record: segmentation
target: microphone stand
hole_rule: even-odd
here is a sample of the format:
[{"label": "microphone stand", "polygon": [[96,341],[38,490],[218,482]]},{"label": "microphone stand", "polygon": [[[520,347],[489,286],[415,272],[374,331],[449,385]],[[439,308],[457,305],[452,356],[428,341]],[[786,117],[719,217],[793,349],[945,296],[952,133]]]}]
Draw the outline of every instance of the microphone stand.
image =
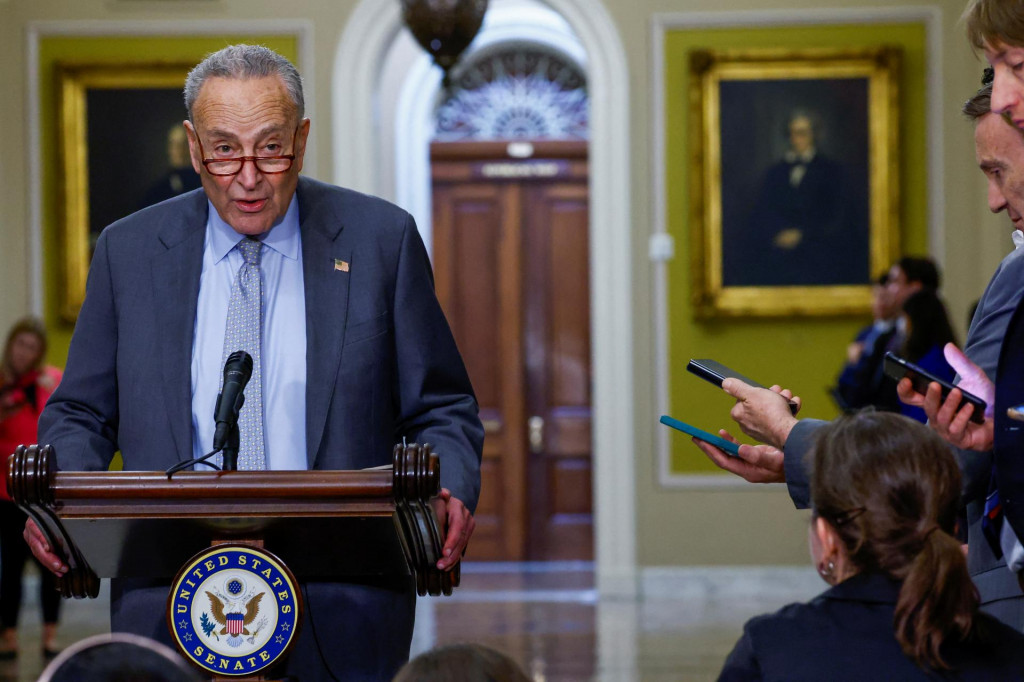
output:
[{"label": "microphone stand", "polygon": [[225,445],[221,452],[222,454],[222,471],[237,471],[237,460],[240,443],[240,434],[237,421],[230,428]]}]

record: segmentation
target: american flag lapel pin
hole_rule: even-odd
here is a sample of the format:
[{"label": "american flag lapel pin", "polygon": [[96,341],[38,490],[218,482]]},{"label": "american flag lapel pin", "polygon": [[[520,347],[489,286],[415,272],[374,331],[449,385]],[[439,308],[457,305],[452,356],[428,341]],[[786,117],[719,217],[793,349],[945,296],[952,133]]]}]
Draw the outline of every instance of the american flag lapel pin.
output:
[{"label": "american flag lapel pin", "polygon": [[334,259],[334,270],[344,272],[349,272],[350,266],[348,262],[344,260],[340,259]]}]

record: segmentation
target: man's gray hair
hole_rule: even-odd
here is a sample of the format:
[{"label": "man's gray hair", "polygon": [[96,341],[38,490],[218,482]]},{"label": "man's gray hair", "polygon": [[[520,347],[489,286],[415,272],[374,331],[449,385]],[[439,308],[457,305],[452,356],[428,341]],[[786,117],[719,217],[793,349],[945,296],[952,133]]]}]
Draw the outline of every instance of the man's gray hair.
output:
[{"label": "man's gray hair", "polygon": [[185,81],[184,98],[189,120],[193,122],[193,106],[204,83],[211,77],[238,79],[259,78],[276,76],[281,78],[297,110],[298,118],[301,122],[304,115],[304,103],[302,79],[295,67],[286,58],[263,46],[243,44],[232,45],[210,54],[189,73]]}]

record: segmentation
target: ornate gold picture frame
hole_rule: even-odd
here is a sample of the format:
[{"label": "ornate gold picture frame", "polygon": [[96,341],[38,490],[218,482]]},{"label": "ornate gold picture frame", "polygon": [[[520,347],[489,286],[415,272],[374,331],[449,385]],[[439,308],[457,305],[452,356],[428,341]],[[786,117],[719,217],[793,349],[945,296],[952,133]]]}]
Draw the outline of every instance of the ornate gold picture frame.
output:
[{"label": "ornate gold picture frame", "polygon": [[697,317],[774,317],[800,315],[836,315],[867,312],[870,302],[870,281],[886,269],[899,252],[899,49],[881,47],[869,49],[842,49],[694,51],[690,53],[691,244],[694,303]]},{"label": "ornate gold picture frame", "polygon": [[57,66],[59,112],[58,127],[60,166],[60,195],[59,242],[61,253],[60,313],[63,320],[74,321],[85,297],[86,279],[96,237],[106,225],[144,206],[158,183],[167,180],[172,154],[169,131],[186,118],[182,95],[184,80],[194,62],[100,63],[62,63]]}]

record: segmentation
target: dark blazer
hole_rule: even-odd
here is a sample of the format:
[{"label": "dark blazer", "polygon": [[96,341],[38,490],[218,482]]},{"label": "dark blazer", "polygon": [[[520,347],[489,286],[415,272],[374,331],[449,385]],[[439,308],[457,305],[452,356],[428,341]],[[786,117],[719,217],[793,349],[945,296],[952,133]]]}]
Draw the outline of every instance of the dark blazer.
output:
[{"label": "dark blazer", "polygon": [[[993,452],[957,451],[964,479],[963,500],[967,508],[969,550],[968,565],[973,579],[979,590],[984,610],[1019,630],[1024,630],[1024,597],[1014,575],[1007,570],[1004,559],[996,558],[982,531],[981,519],[989,487],[994,459]],[[1024,293],[1024,249],[1016,249],[1003,259],[982,295],[968,332],[964,351],[972,361],[979,365],[997,385],[997,405],[1000,392],[1006,397],[1007,386],[1003,381],[1003,367],[1000,363],[1000,353],[1009,334],[1010,320]]]},{"label": "dark blazer", "polygon": [[[300,177],[298,190],[307,336],[306,434],[307,459],[310,469],[356,469],[389,464],[395,441],[431,442],[442,457],[442,484],[473,511],[478,497],[483,431],[468,376],[436,297],[428,258],[411,216],[385,201]],[[40,442],[53,444],[61,470],[104,470],[119,448],[129,470],[162,470],[192,455],[190,367],[208,203],[201,189],[143,210],[106,228],[97,242],[84,302],[71,343],[64,380],[40,420]],[[344,679],[391,679],[395,660],[373,669],[381,653],[367,639],[374,636],[374,621],[399,630],[377,640],[406,640],[398,662],[407,657],[414,599],[407,580],[383,597],[377,588],[345,586],[345,594],[310,605],[315,617],[326,619],[317,633],[320,652],[334,654],[343,648],[333,637],[347,631],[341,621],[357,624],[352,652],[344,655],[345,670],[358,670],[364,658],[369,672]],[[140,584],[113,586],[112,618],[115,629],[122,626],[167,640],[166,629],[143,612],[152,607],[153,597]],[[335,267],[336,258],[350,264],[347,273]],[[303,670],[303,682],[319,678]]]},{"label": "dark blazer", "polygon": [[1005,518],[1019,538],[1024,536],[1024,466],[1022,462],[1022,449],[1024,445],[1024,424],[1008,416],[1008,409],[1018,407],[1024,400],[1024,303],[1022,299],[1011,318],[1001,352],[999,368],[1000,379],[996,386],[996,401],[994,415],[994,454],[996,482]]},{"label": "dark blazer", "polygon": [[903,653],[894,635],[893,620],[900,584],[881,574],[866,573],[854,576],[827,590],[807,604],[792,604],[773,614],[755,617],[745,625],[743,635],[727,659],[718,680],[726,682],[749,680],[809,681],[918,680],[1024,680],[1024,635],[984,614],[977,616],[984,635],[969,643],[957,643],[942,650],[947,662],[953,666],[955,672],[944,675],[925,672]]}]

